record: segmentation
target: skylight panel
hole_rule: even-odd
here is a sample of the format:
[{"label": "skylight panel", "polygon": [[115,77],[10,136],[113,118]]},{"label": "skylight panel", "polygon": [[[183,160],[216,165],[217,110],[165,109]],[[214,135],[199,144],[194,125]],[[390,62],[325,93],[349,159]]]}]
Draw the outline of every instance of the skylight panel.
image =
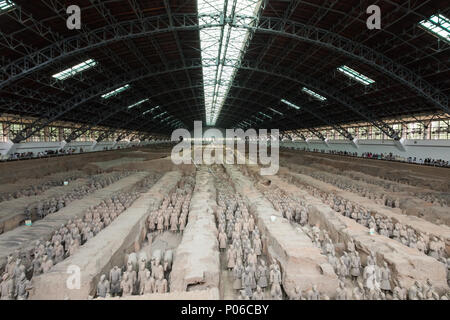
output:
[{"label": "skylight panel", "polygon": [[305,93],[320,101],[326,101],[327,99],[328,98],[324,97],[317,93],[305,87],[303,87],[302,90],[302,92],[306,92]]},{"label": "skylight panel", "polygon": [[419,26],[436,36],[450,43],[450,19],[441,14],[437,14],[439,15],[434,15],[427,19],[420,22],[419,21]]},{"label": "skylight panel", "polygon": [[149,100],[148,98],[146,99],[144,99],[138,102],[136,102],[136,103],[129,106],[128,105],[128,109],[131,109],[139,105],[140,105]]},{"label": "skylight panel", "polygon": [[11,10],[16,6],[12,1],[8,0],[0,0],[0,13],[4,13],[5,12]]},{"label": "skylight panel", "polygon": [[275,113],[283,116],[284,114],[280,112],[279,111],[269,107],[268,109]]},{"label": "skylight panel", "polygon": [[262,112],[259,112],[259,114],[266,118],[271,119],[272,119],[272,117]]},{"label": "skylight panel", "polygon": [[130,85],[128,84],[125,85],[116,89],[112,91],[102,95],[101,97],[104,99],[108,99],[112,97],[117,95],[122,92],[125,91],[130,88]]},{"label": "skylight panel", "polygon": [[261,122],[264,122],[264,120],[263,120],[255,115],[252,117]]},{"label": "skylight panel", "polygon": [[167,111],[165,111],[161,113],[154,117],[154,119],[158,119],[167,114]]},{"label": "skylight panel", "polygon": [[375,83],[375,81],[362,74],[351,68],[345,65],[344,65],[336,69],[339,71],[352,79],[353,79],[367,86],[368,85]]},{"label": "skylight panel", "polygon": [[292,108],[299,110],[300,110],[300,107],[284,99],[282,99],[281,102],[291,107]]},{"label": "skylight panel", "polygon": [[171,115],[168,116],[160,121],[161,123],[165,123],[166,122],[172,118],[174,117]]},{"label": "skylight panel", "polygon": [[90,59],[83,62],[65,70],[53,75],[52,77],[57,79],[60,80],[64,80],[93,67],[97,65],[97,64],[96,60]]},{"label": "skylight panel", "polygon": [[247,39],[249,33],[246,29],[232,27],[228,24],[221,26],[214,26],[214,24],[218,25],[218,21],[211,17],[211,15],[219,16],[225,12],[225,16],[229,17],[233,15],[233,2],[236,3],[234,14],[236,16],[240,16],[240,20],[247,24],[251,25],[254,20],[258,7],[260,4],[260,0],[241,0],[237,1],[213,0],[197,0],[200,24],[213,25],[200,29],[200,36],[202,55],[204,87],[205,108],[207,125],[213,126],[216,122],[224,103],[236,71],[236,66],[242,58],[244,53],[244,45]]},{"label": "skylight panel", "polygon": [[143,115],[145,115],[155,110],[160,108],[160,106],[156,106],[144,112]]}]

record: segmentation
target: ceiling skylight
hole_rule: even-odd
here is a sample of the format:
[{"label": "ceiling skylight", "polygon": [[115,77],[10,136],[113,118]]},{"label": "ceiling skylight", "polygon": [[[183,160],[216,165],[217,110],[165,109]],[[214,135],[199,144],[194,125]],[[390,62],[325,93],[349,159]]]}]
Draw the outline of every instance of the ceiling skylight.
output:
[{"label": "ceiling skylight", "polygon": [[[207,27],[200,30],[200,35],[203,65],[204,92],[205,102],[206,121],[209,126],[215,125],[234,77],[236,71],[235,67],[243,56],[244,45],[248,36],[248,30],[241,28],[235,28],[226,23],[224,26],[216,27]],[[231,17],[242,16],[238,19],[243,23],[251,25],[255,20],[255,16],[261,1],[259,0],[240,0],[236,1],[216,0],[198,0],[198,12],[201,21],[200,24],[218,24],[216,19],[207,15],[219,15],[225,12],[227,18]],[[240,18],[243,16],[248,16],[248,18]],[[235,9],[233,3],[237,3]],[[214,61],[213,65],[208,62]]]},{"label": "ceiling skylight", "polygon": [[272,119],[272,117],[262,112],[259,112],[259,114],[266,118],[271,119]]},{"label": "ceiling skylight", "polygon": [[441,14],[437,14],[439,15],[434,15],[427,19],[420,22],[419,21],[419,26],[430,32],[434,35],[445,40],[445,41],[450,42],[450,19]]},{"label": "ceiling skylight", "polygon": [[139,105],[140,105],[149,100],[148,98],[146,99],[144,99],[136,103],[129,106],[128,105],[128,109],[131,109]]},{"label": "ceiling skylight", "polygon": [[323,101],[327,100],[328,99],[315,92],[305,87],[303,87],[302,90],[302,92],[304,92],[309,95],[318,100]]},{"label": "ceiling skylight", "polygon": [[14,8],[15,8],[15,4],[12,1],[8,0],[0,0],[0,13],[2,13],[10,10]]},{"label": "ceiling skylight", "polygon": [[299,110],[300,110],[300,107],[284,99],[281,99],[281,102],[291,107],[292,108]]},{"label": "ceiling skylight", "polygon": [[155,106],[157,107],[154,107],[144,112],[143,115],[145,115],[155,110],[160,108],[160,106]]},{"label": "ceiling skylight", "polygon": [[284,115],[284,114],[274,109],[269,107],[268,109],[275,113],[280,115]]},{"label": "ceiling skylight", "polygon": [[154,119],[158,119],[167,114],[167,111],[165,111],[161,113],[154,117]]},{"label": "ceiling skylight", "polygon": [[108,99],[130,88],[130,86],[131,85],[127,84],[114,90],[108,93],[102,95],[101,97],[104,99]]},{"label": "ceiling skylight", "polygon": [[342,66],[337,68],[337,70],[354,80],[355,80],[367,86],[368,85],[373,84],[375,81],[349,67],[345,65]]},{"label": "ceiling skylight", "polygon": [[97,65],[97,64],[96,60],[90,59],[79,64],[53,75],[52,77],[57,79],[60,80],[64,80],[68,78],[72,77],[77,74],[93,67]]}]

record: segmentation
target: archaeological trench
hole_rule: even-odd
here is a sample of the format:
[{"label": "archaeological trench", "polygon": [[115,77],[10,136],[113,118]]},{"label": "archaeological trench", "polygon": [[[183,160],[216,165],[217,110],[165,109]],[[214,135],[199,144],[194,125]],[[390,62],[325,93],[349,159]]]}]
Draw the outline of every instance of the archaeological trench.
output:
[{"label": "archaeological trench", "polygon": [[1,299],[8,300],[77,300],[132,299],[145,300],[204,299],[285,300],[439,300],[449,298],[450,238],[450,170],[445,169],[284,150],[280,154],[280,170],[276,176],[262,176],[257,165],[174,165],[170,158],[170,148],[152,147],[0,164],[0,237]]}]

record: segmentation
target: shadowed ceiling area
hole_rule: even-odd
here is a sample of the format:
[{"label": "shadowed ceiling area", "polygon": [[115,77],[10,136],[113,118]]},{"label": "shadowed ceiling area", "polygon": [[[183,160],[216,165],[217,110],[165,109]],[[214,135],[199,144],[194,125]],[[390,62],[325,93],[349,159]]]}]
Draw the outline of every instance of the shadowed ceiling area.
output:
[{"label": "shadowed ceiling area", "polygon": [[[68,30],[66,23],[68,2],[63,0],[3,1],[5,7],[0,6],[0,55],[2,60],[0,76],[0,112],[36,118],[17,134],[13,142],[21,142],[55,121],[69,121],[82,124],[80,131],[96,126],[125,129],[169,135],[176,127],[192,129],[194,120],[201,120],[204,124],[224,128],[278,128],[282,131],[329,125],[341,129],[343,124],[362,121],[375,125],[391,138],[398,139],[398,135],[383,119],[425,114],[448,113],[449,80],[450,10],[448,1],[403,1],[317,0],[304,1],[208,0],[189,1],[177,0],[79,0],[70,2],[81,8],[81,30]],[[368,30],[366,23],[370,15],[366,11],[371,4],[381,8],[381,30]]]}]

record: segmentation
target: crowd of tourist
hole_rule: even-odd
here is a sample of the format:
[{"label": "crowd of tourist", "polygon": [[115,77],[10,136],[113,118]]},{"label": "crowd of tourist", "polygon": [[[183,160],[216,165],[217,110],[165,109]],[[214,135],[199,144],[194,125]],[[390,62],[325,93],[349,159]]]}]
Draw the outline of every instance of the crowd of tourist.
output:
[{"label": "crowd of tourist", "polygon": [[[77,149],[71,148],[65,150],[64,149],[54,150],[48,150],[37,152],[38,153],[32,152],[14,153],[9,155],[9,158],[6,160],[15,160],[24,159],[39,158],[58,155],[70,155],[75,153]],[[85,151],[81,148],[80,147],[79,153],[83,153]]]},{"label": "crowd of tourist", "polygon": [[425,165],[441,167],[450,167],[450,162],[442,159],[422,158],[412,157],[404,158],[400,156],[395,155],[392,153],[379,153],[365,152],[358,156],[358,152],[339,151],[333,150],[329,150],[327,151],[323,149],[319,150],[320,149],[315,149],[309,150],[303,147],[303,151],[309,151],[319,153],[325,153],[330,154],[365,158],[381,160],[394,161],[404,162]]}]

